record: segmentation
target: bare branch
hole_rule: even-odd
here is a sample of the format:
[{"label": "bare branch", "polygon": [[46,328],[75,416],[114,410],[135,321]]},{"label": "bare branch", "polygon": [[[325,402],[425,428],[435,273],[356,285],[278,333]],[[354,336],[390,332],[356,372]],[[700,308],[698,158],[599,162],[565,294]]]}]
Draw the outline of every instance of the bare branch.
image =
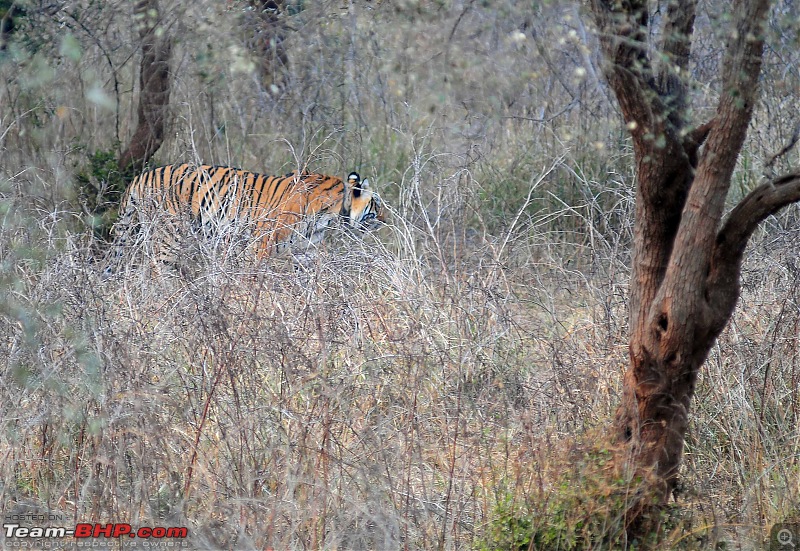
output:
[{"label": "bare branch", "polygon": [[724,225],[718,234],[715,249],[715,257],[722,262],[732,258],[741,258],[750,236],[764,219],[790,204],[800,201],[800,172],[794,172],[780,176],[774,180],[762,184],[751,192],[733,209]]},{"label": "bare branch", "polygon": [[772,171],[773,166],[778,159],[790,151],[797,143],[800,139],[800,122],[797,123],[790,139],[784,147],[774,155],[770,159],[765,165],[764,169],[765,171],[765,175]]},{"label": "bare branch", "polygon": [[[687,195],[692,184],[699,146],[707,133],[704,127],[697,136],[682,136],[683,117],[670,116],[670,109],[656,87],[656,80],[647,48],[648,3],[644,0],[592,0],[592,6],[606,60],[605,74],[619,102],[622,113],[632,135],[637,163],[637,188],[635,234],[630,320],[632,328],[646,318],[653,300],[665,276]],[[691,33],[694,17],[684,18],[672,8],[672,28],[680,28],[682,32]],[[683,41],[667,41],[666,47],[682,60],[690,39],[685,36]],[[679,4],[685,2],[692,6],[695,0],[673,0]]]},{"label": "bare branch", "polygon": [[717,315],[715,329],[718,334],[732,313],[738,299],[741,262],[750,237],[760,223],[783,208],[800,200],[800,172],[792,172],[762,184],[746,196],[731,212],[721,230],[718,232],[712,254],[709,274],[707,279],[708,301]]}]

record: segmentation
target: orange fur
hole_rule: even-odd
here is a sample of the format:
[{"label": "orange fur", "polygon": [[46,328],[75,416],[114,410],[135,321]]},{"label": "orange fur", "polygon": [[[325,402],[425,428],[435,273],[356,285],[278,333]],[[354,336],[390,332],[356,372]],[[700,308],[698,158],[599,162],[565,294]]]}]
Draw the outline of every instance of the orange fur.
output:
[{"label": "orange fur", "polygon": [[367,180],[362,182],[357,173],[352,173],[346,182],[337,177],[319,174],[294,172],[285,176],[268,176],[224,166],[179,164],[161,167],[142,174],[133,181],[124,194],[120,209],[120,218],[114,230],[117,247],[123,247],[129,234],[136,225],[136,216],[141,222],[145,212],[153,208],[175,215],[187,213],[206,235],[213,235],[220,225],[236,221],[251,224],[258,236],[258,255],[264,257],[304,240],[314,242],[320,240],[325,229],[338,220],[358,229],[370,229],[384,220],[384,209],[380,198],[369,189]]}]

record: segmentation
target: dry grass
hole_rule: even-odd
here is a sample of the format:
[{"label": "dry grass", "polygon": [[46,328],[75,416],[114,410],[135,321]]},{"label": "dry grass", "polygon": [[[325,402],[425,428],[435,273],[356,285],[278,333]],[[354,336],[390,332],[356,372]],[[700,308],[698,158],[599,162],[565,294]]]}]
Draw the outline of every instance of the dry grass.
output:
[{"label": "dry grass", "polygon": [[[150,262],[148,247],[133,248],[114,276],[105,280],[73,187],[75,173],[87,170],[87,153],[106,149],[130,132],[136,48],[114,1],[78,13],[86,30],[65,14],[40,22],[41,33],[72,29],[81,48],[79,60],[57,55],[58,41],[15,63],[20,75],[0,89],[0,506],[4,512],[59,511],[70,522],[130,522],[136,525],[188,525],[192,547],[275,549],[463,549],[483,545],[504,514],[541,523],[568,491],[562,486],[587,435],[601,433],[617,401],[627,350],[627,295],[633,200],[630,150],[583,40],[592,40],[572,5],[542,7],[533,16],[509,1],[495,7],[415,2],[352,3],[346,10],[321,1],[297,15],[287,45],[294,70],[278,98],[259,89],[228,25],[214,24],[228,13],[201,1],[189,8],[163,1],[184,41],[177,46],[171,136],[159,154],[161,162],[202,161],[280,173],[304,166],[340,175],[359,167],[392,208],[392,224],[363,240],[333,231],[319,253],[298,263],[285,256],[259,263],[238,260],[224,242],[187,245],[184,273]],[[771,524],[796,514],[800,505],[798,433],[798,323],[796,210],[770,221],[750,249],[740,306],[701,375],[686,456],[681,518],[664,548],[725,542],[732,549],[760,549]],[[761,159],[789,125],[773,117],[748,145],[747,159]],[[86,92],[96,88],[120,103],[109,111]],[[745,191],[758,169],[743,165],[736,184]],[[588,508],[602,505],[602,488],[584,498]],[[526,16],[527,42],[513,39]]]},{"label": "dry grass", "polygon": [[[34,304],[58,304],[62,307],[29,336],[38,346],[25,347],[13,323],[6,326],[13,352],[5,378],[14,397],[5,403],[6,432],[19,444],[7,450],[5,500],[31,494],[79,519],[114,519],[141,524],[190,522],[197,541],[221,547],[350,548],[434,547],[443,540],[449,547],[475,538],[493,503],[492,483],[505,483],[525,446],[513,445],[525,423],[537,425],[552,415],[557,395],[582,391],[554,380],[549,368],[549,338],[534,332],[544,324],[515,298],[503,268],[454,268],[459,260],[438,255],[447,246],[432,234],[397,227],[384,229],[381,239],[398,245],[389,252],[376,238],[358,242],[345,235],[297,272],[287,259],[276,259],[248,274],[225,269],[225,264],[208,262],[191,281],[167,270],[159,277],[133,264],[107,282],[72,249],[58,256],[19,292]],[[471,251],[490,265],[492,243]],[[435,258],[435,271],[414,257]]]}]

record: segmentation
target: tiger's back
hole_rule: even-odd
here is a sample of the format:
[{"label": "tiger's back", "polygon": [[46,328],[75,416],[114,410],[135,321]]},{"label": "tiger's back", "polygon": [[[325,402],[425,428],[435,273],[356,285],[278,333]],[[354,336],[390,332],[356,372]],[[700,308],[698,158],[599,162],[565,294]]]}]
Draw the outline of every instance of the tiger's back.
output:
[{"label": "tiger's back", "polygon": [[[356,172],[351,173],[346,182],[338,177],[297,171],[284,176],[269,176],[225,166],[180,164],[161,167],[141,174],[127,188],[120,207],[120,217],[114,229],[116,253],[118,257],[140,227],[158,213],[163,213],[167,218],[159,224],[168,226],[164,240],[175,241],[171,236],[177,235],[176,223],[184,214],[191,222],[192,226],[207,237],[217,235],[234,223],[246,225],[256,236],[258,256],[263,257],[285,249],[317,242],[322,239],[325,230],[339,220],[358,230],[369,230],[385,220],[383,203],[370,188],[367,180],[362,181]],[[171,261],[180,245],[168,242],[159,260]]]}]

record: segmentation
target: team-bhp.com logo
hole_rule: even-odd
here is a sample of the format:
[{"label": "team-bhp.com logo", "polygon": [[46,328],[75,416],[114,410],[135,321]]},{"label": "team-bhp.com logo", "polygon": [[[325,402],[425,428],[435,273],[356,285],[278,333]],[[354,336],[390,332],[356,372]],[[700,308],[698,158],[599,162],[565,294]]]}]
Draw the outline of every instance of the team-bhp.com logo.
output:
[{"label": "team-bhp.com logo", "polygon": [[[32,542],[54,541],[66,538],[74,538],[79,541],[102,538],[138,538],[149,542],[155,540],[185,540],[188,536],[188,529],[184,527],[146,527],[134,528],[131,524],[125,523],[77,523],[73,529],[62,526],[23,526],[18,523],[7,522],[2,525],[5,538],[5,548],[15,543]],[[23,544],[22,547],[41,547],[36,545],[27,546]],[[11,547],[20,547],[17,544]]]}]

